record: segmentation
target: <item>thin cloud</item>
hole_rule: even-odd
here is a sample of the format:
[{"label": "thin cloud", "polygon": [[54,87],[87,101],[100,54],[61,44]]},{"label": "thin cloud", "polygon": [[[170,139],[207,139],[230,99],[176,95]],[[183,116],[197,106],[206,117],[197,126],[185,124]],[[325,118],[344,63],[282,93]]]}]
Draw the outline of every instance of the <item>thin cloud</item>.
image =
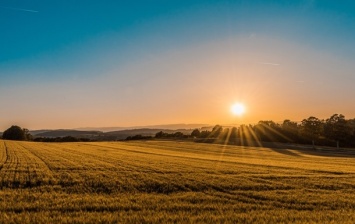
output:
[{"label": "thin cloud", "polygon": [[28,9],[18,8],[10,7],[0,6],[0,8],[8,9],[12,10],[21,11],[34,13],[38,13],[39,11]]},{"label": "thin cloud", "polygon": [[259,63],[265,65],[279,66],[281,64],[273,63],[261,62],[263,63]]}]

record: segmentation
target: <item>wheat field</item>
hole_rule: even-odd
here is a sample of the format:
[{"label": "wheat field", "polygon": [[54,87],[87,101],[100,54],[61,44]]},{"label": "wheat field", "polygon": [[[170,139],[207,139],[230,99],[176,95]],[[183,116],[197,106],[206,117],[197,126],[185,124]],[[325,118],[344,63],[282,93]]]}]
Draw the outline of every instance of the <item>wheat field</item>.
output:
[{"label": "wheat field", "polygon": [[355,158],[353,150],[341,150],[327,149],[315,151],[311,149],[299,150],[247,147],[172,141],[156,141],[68,143],[47,143],[0,141],[0,223],[7,223],[291,223],[355,223]]}]

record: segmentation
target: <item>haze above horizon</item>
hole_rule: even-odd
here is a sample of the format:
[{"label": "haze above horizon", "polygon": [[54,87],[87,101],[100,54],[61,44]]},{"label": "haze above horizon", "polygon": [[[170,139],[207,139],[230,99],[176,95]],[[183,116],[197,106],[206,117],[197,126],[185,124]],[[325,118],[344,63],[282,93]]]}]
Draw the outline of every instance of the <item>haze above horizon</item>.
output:
[{"label": "haze above horizon", "polygon": [[[342,113],[348,118],[355,118],[354,96],[355,70],[355,4],[351,1],[307,0],[285,1],[249,1],[245,0],[227,1],[198,0],[192,1],[110,1],[104,4],[97,1],[78,1],[74,2],[35,0],[31,1],[5,0],[0,2],[0,26],[2,30],[0,37],[0,131],[14,124],[31,129],[53,129],[83,127],[146,126],[154,124],[216,124],[255,123],[261,120],[279,121],[286,119],[297,121],[310,116],[326,118],[335,113]],[[236,102],[246,107],[245,113],[235,116],[230,109]]]}]

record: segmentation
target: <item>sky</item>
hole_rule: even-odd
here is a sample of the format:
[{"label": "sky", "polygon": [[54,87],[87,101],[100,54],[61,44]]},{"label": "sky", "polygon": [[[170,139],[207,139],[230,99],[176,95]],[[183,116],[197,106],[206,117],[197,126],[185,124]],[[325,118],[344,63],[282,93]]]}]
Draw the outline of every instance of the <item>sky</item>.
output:
[{"label": "sky", "polygon": [[[312,115],[322,119],[337,113],[344,114],[347,119],[355,118],[355,72],[355,5],[354,1],[305,0],[285,1],[213,0],[125,1],[90,1],[0,0],[0,131],[16,124],[31,129],[41,129],[157,125],[182,123],[191,124],[243,124],[256,123],[261,120],[272,120],[280,123],[286,118],[297,122]],[[229,109],[236,102],[243,103],[247,111],[241,116],[234,116]]]}]

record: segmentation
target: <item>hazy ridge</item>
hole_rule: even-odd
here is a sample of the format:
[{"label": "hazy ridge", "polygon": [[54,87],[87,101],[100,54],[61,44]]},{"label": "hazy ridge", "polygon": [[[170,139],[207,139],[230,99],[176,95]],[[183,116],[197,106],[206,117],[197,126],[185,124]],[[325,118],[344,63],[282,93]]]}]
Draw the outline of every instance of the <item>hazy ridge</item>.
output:
[{"label": "hazy ridge", "polygon": [[206,126],[211,126],[207,124],[186,124],[182,123],[180,124],[176,124],[156,125],[150,125],[140,126],[120,127],[89,127],[79,128],[75,128],[72,130],[86,131],[90,131],[94,130],[98,131],[107,132],[120,131],[124,130],[143,129],[167,129],[171,130],[184,129],[189,129],[200,128]]},{"label": "hazy ridge", "polygon": [[141,128],[137,129],[132,129],[113,131],[109,132],[95,131],[83,131],[67,129],[49,130],[40,130],[30,131],[31,134],[36,138],[40,137],[51,138],[70,136],[78,138],[87,138],[93,140],[121,140],[125,139],[130,136],[138,135],[149,136],[154,136],[158,132],[162,131],[169,134],[177,132],[181,132],[187,135],[191,134],[193,129],[164,129],[154,128],[156,129],[150,128]]}]

